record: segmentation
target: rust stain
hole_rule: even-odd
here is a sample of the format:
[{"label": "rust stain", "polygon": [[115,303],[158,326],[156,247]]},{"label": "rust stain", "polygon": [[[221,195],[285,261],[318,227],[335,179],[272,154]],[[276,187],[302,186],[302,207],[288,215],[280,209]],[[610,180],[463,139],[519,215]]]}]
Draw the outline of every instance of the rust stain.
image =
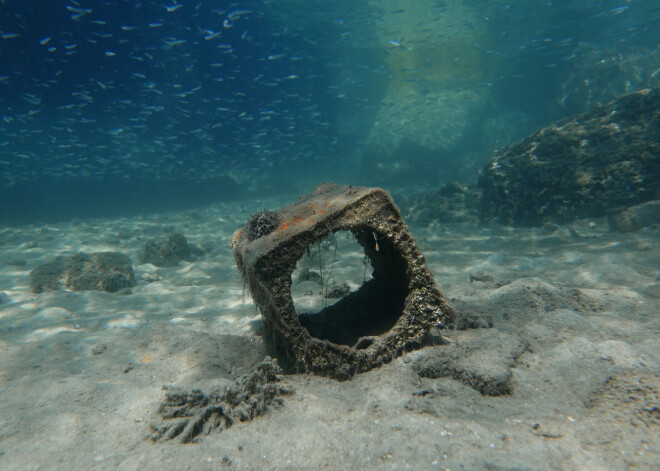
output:
[{"label": "rust stain", "polygon": [[153,361],[153,357],[148,353],[144,353],[146,354],[143,354],[139,361],[141,363],[148,363],[152,361]]}]

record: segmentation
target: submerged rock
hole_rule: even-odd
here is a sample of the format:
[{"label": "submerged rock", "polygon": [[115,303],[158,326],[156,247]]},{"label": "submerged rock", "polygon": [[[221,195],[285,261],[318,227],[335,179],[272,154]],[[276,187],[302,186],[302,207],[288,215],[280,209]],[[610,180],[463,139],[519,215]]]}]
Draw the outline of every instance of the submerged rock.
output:
[{"label": "submerged rock", "polygon": [[390,89],[383,102],[365,143],[362,159],[363,169],[379,181],[399,181],[403,178],[426,178],[433,179],[456,172],[461,167],[461,159],[456,158],[462,145],[468,140],[473,140],[474,117],[482,114],[488,99],[487,90],[455,89],[436,89],[421,91],[402,89]]},{"label": "submerged rock", "polygon": [[574,50],[571,71],[561,84],[559,101],[567,115],[575,115],[587,112],[592,108],[600,103],[607,103],[626,93],[636,90],[655,87],[660,85],[660,76],[657,72],[660,67],[660,49],[649,49],[642,47],[635,47],[628,50],[610,49],[590,43],[579,43]]},{"label": "submerged rock", "polygon": [[103,252],[87,254],[82,252],[68,257],[60,256],[53,261],[38,266],[30,272],[30,284],[33,292],[38,293],[63,288],[73,290],[98,290],[110,292],[115,292],[121,289],[134,286],[136,283],[130,259],[124,254],[113,252]]},{"label": "submerged rock", "polygon": [[325,297],[329,299],[338,299],[342,298],[350,293],[351,289],[348,283],[344,281],[340,282],[332,285],[326,290]]},{"label": "submerged rock", "polygon": [[[475,143],[481,138],[481,119],[489,105],[490,87],[476,86],[489,80],[500,68],[496,55],[487,53],[485,48],[475,47],[475,44],[485,44],[492,40],[487,29],[464,27],[479,21],[482,13],[463,2],[442,2],[442,14],[438,15],[438,2],[431,0],[404,0],[395,2],[396,7],[384,8],[382,1],[369,1],[370,6],[378,10],[372,22],[374,47],[383,52],[388,81],[387,87],[364,143],[362,162],[363,172],[380,185],[391,182],[398,184],[409,177],[431,183],[439,178],[454,175],[465,165],[464,152],[466,142]],[[442,31],[442,34],[430,35],[427,31]]]},{"label": "submerged rock", "polygon": [[479,219],[478,208],[480,193],[474,184],[466,185],[453,181],[445,184],[438,189],[417,193],[396,195],[396,199],[400,202],[401,211],[408,223],[424,225],[434,221],[439,221],[443,223],[466,223],[477,224]]},{"label": "submerged rock", "polygon": [[178,265],[182,261],[192,261],[203,252],[198,247],[189,244],[183,234],[177,234],[170,235],[167,241],[160,241],[150,240],[145,243],[140,259],[140,263],[149,263],[156,266],[165,267]]},{"label": "submerged rock", "polygon": [[413,370],[422,377],[430,378],[451,377],[473,388],[486,396],[499,396],[513,393],[512,369],[516,366],[521,355],[532,350],[528,340],[517,336],[496,331],[480,331],[476,330],[467,334],[460,344],[451,343],[449,347],[428,349],[422,352],[413,364]]},{"label": "submerged rock", "polygon": [[480,171],[479,186],[482,191],[480,214],[482,221],[496,220],[505,224],[538,225],[548,222],[564,223],[577,218],[602,216],[613,208],[630,206],[658,198],[660,191],[660,87],[626,95],[613,102],[573,119],[561,121],[539,131],[516,144],[500,149],[494,159]]},{"label": "submerged rock", "polygon": [[613,230],[617,230],[621,232],[634,232],[653,225],[660,225],[660,200],[656,200],[638,205],[632,206],[622,211],[610,216],[609,220],[610,226]]}]

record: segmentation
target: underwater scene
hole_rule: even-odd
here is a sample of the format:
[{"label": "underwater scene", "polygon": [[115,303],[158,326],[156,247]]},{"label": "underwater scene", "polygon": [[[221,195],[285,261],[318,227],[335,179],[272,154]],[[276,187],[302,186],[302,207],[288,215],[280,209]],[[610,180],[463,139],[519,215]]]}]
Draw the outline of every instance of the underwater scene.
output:
[{"label": "underwater scene", "polygon": [[455,470],[643,470],[660,468],[660,3],[656,0],[29,0],[0,1],[0,470],[328,470],[432,469]]}]

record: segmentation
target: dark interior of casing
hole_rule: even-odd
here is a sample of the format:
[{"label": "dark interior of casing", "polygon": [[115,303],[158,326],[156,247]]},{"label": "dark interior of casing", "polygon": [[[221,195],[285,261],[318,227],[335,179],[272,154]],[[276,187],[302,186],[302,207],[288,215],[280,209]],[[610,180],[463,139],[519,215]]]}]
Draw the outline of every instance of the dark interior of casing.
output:
[{"label": "dark interior of casing", "polygon": [[[362,247],[373,268],[372,278],[355,291],[317,313],[305,313],[298,316],[300,322],[312,336],[338,344],[354,346],[361,337],[376,336],[384,334],[392,328],[402,313],[408,292],[408,282],[406,274],[406,262],[390,241],[375,231],[365,227],[353,231],[354,236]],[[370,342],[362,343],[357,347],[368,346]]]}]

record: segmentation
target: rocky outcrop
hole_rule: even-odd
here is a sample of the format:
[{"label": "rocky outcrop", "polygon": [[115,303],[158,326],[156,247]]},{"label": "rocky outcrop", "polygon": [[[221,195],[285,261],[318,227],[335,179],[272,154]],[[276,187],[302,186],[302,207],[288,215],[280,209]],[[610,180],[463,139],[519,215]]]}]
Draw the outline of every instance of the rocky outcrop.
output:
[{"label": "rocky outcrop", "polygon": [[577,218],[602,216],[611,211],[658,198],[660,194],[660,87],[625,95],[613,102],[573,119],[564,120],[545,128],[516,144],[500,149],[492,160],[480,171],[479,186],[482,191],[480,214],[482,221],[495,221],[523,225],[536,225],[551,221],[561,223]]}]

